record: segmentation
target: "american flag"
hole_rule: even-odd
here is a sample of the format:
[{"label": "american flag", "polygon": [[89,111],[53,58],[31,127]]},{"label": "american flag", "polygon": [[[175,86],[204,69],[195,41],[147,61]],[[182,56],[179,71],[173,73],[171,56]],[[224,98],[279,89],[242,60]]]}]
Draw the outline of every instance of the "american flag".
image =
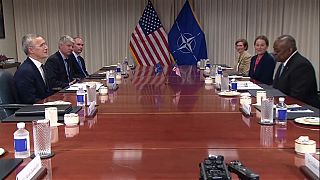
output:
[{"label": "american flag", "polygon": [[148,0],[148,4],[144,10],[143,14],[133,32],[130,39],[130,50],[134,58],[139,65],[144,66],[153,66],[159,63],[163,66],[166,66],[171,64],[168,45],[168,37],[153,6],[150,0]]}]

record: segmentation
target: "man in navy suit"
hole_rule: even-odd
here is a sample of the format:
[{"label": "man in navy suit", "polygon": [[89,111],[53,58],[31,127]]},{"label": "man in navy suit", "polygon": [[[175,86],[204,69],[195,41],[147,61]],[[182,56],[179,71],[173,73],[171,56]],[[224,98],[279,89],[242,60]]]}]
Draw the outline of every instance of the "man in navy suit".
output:
[{"label": "man in navy suit", "polygon": [[74,76],[77,78],[84,78],[88,76],[89,75],[86,69],[85,62],[83,58],[80,55],[83,50],[84,44],[83,39],[79,37],[72,38],[74,39],[74,43],[72,55],[71,53],[69,57],[71,63],[73,63],[74,71]]},{"label": "man in navy suit", "polygon": [[54,54],[49,57],[45,64],[45,66],[47,73],[48,80],[50,87],[57,90],[62,89],[66,87],[75,83],[77,79],[74,79],[74,70],[73,63],[70,63],[69,56],[72,52],[73,51],[74,39],[67,35],[65,35],[60,38],[58,45],[59,50]]},{"label": "man in navy suit", "polygon": [[313,67],[309,60],[304,57],[297,51],[296,42],[292,36],[288,35],[282,35],[276,39],[273,46],[276,60],[281,63],[276,73],[273,83],[273,87],[281,91],[286,94],[318,108],[320,108],[320,101],[317,95],[317,86],[315,72]]},{"label": "man in navy suit", "polygon": [[14,81],[17,91],[20,103],[32,104],[51,95],[52,93],[47,82],[46,78],[46,74],[43,65],[44,60],[48,57],[48,47],[45,41],[41,36],[34,34],[26,34],[22,39],[22,46],[24,51],[27,56],[27,58],[21,65],[16,72],[14,76]]}]

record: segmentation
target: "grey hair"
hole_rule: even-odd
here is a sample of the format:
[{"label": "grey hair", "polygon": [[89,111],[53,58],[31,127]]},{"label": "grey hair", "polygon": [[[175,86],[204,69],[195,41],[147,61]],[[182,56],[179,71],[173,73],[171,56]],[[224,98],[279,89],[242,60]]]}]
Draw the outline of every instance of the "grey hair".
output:
[{"label": "grey hair", "polygon": [[22,47],[25,54],[28,55],[29,53],[29,51],[28,50],[31,45],[33,39],[40,37],[41,37],[40,35],[36,34],[25,34],[27,35],[23,36],[22,41]]},{"label": "grey hair", "polygon": [[65,43],[69,42],[74,43],[74,39],[68,35],[66,35],[62,36],[59,40],[59,45],[65,44]]}]

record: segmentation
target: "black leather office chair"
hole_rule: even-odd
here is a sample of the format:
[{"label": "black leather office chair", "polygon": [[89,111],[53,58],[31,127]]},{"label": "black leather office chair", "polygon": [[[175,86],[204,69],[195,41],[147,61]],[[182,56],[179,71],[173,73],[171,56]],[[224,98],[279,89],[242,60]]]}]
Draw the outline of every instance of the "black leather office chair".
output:
[{"label": "black leather office chair", "polygon": [[12,74],[4,70],[0,70],[0,121],[5,118],[16,112],[14,111],[26,105],[22,104],[18,104],[19,102],[17,94],[15,88]]}]

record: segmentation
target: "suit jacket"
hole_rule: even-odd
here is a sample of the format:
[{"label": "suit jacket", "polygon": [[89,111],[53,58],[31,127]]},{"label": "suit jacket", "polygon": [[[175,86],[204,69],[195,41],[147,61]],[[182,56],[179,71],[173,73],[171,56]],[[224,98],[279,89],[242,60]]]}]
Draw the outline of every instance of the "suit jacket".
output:
[{"label": "suit jacket", "polygon": [[[81,67],[80,66],[74,54],[73,53],[69,56],[70,64],[71,62],[74,69],[74,77],[77,78],[84,78],[89,75],[87,71],[85,66],[85,62],[83,58],[80,55],[79,58],[81,63]],[[81,69],[82,66],[82,70],[83,68],[84,74]]]},{"label": "suit jacket", "polygon": [[14,76],[14,81],[17,92],[20,102],[20,103],[31,104],[32,104],[51,95],[52,93],[49,88],[45,83],[42,78],[41,74],[36,66],[31,60],[32,59],[27,58],[19,67]]},{"label": "suit jacket", "polygon": [[315,72],[313,67],[311,63],[298,52],[290,58],[287,63],[282,72],[280,77],[279,77],[281,66],[277,70],[273,84],[273,87],[292,97],[296,98],[306,103],[319,108],[320,104],[320,101],[317,96],[317,86]]},{"label": "suit jacket", "polygon": [[249,74],[249,76],[253,79],[265,84],[270,85],[272,84],[273,80],[273,76],[276,63],[273,57],[267,52],[265,52],[256,68],[256,71],[254,71],[255,62],[256,62],[257,55],[253,56],[251,59]]},{"label": "suit jacket", "polygon": [[241,55],[239,55],[238,60],[236,65],[236,69],[238,66],[238,73],[243,75],[248,76],[249,71],[250,67],[251,56],[247,51],[243,51],[245,52]]},{"label": "suit jacket", "polygon": [[56,52],[56,53],[50,56],[47,60],[45,64],[45,66],[47,73],[48,80],[50,87],[55,88],[64,88],[68,86],[69,86],[69,82],[73,80],[73,75],[74,73],[72,64],[68,61],[67,62],[69,66],[70,71],[69,72],[69,79],[68,77],[64,62],[65,61],[62,57],[59,51]]}]

